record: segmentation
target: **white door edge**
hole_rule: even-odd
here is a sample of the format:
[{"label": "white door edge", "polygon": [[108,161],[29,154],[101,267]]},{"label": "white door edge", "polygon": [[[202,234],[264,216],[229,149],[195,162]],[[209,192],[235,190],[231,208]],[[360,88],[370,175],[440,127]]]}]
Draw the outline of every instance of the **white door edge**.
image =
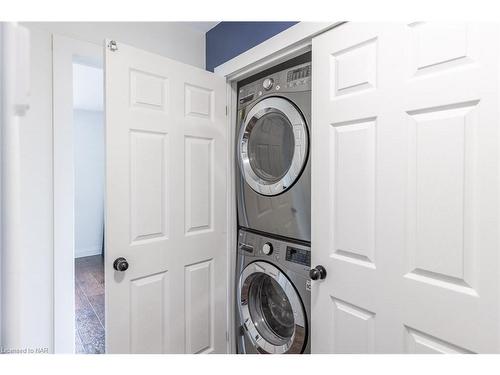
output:
[{"label": "white door edge", "polygon": [[227,231],[227,266],[228,270],[227,275],[227,297],[228,301],[227,308],[227,330],[228,336],[227,349],[227,353],[236,354],[235,308],[236,298],[235,299],[236,288],[236,251],[232,251],[237,248],[237,223],[235,179],[236,163],[234,155],[235,146],[236,128],[233,121],[236,117],[237,95],[237,83],[234,81],[226,83],[227,111],[227,115],[226,122],[228,129],[227,133],[228,137],[227,144]]}]

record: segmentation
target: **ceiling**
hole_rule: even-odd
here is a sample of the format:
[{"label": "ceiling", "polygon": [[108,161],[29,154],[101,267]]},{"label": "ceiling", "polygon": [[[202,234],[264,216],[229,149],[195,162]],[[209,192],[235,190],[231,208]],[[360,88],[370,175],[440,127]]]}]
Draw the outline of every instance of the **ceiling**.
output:
[{"label": "ceiling", "polygon": [[207,32],[221,22],[184,22],[182,23],[189,27],[198,31],[205,33]]}]

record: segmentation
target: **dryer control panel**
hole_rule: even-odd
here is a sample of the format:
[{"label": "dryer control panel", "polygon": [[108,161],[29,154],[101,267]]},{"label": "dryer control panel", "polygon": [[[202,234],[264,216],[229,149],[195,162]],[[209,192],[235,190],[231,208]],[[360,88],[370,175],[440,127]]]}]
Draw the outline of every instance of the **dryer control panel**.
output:
[{"label": "dryer control panel", "polygon": [[311,63],[308,62],[267,76],[256,81],[241,87],[238,93],[238,110],[257,100],[269,95],[279,95],[280,93],[291,92],[311,91]]},{"label": "dryer control panel", "polygon": [[307,64],[287,71],[287,77],[286,81],[287,83],[287,87],[299,87],[302,85],[307,85],[310,83],[311,71],[311,65]]}]

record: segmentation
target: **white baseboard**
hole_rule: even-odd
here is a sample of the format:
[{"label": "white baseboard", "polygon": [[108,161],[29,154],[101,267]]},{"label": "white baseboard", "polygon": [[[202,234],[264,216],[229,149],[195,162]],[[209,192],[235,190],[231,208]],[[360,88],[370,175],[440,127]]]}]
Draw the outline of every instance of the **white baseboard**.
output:
[{"label": "white baseboard", "polygon": [[96,247],[92,247],[80,249],[75,249],[75,258],[87,257],[88,256],[100,255],[102,252],[102,250],[100,246]]}]

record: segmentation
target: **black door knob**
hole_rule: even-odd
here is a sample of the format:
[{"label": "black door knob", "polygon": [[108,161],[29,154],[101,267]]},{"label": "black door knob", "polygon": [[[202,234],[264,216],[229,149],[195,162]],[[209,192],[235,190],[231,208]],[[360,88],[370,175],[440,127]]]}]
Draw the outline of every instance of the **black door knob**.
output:
[{"label": "black door knob", "polygon": [[310,277],[312,280],[325,279],[327,274],[326,270],[323,266],[319,265],[314,268],[310,270]]},{"label": "black door knob", "polygon": [[122,257],[120,257],[116,259],[113,264],[113,268],[117,271],[121,271],[122,272],[127,270],[129,266],[129,265],[126,259]]}]

